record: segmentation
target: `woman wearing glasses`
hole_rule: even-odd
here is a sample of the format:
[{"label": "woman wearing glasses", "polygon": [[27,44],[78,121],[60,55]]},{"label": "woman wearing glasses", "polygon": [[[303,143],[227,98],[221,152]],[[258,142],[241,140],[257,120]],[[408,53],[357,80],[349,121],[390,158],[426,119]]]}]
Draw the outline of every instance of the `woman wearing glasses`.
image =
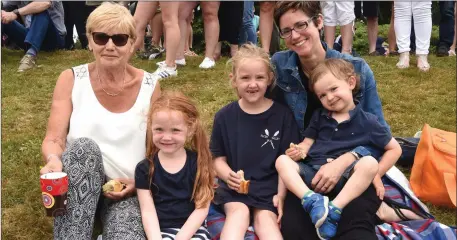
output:
[{"label": "woman wearing glasses", "polygon": [[[90,51],[94,53],[95,61],[63,71],[56,83],[46,135],[42,144],[42,152],[46,165],[41,169],[40,173],[65,171],[69,177],[68,201],[66,214],[54,218],[54,239],[91,239],[95,214],[99,211],[103,228],[103,239],[146,239],[141,222],[141,216],[137,198],[135,195],[134,176],[135,165],[144,158],[146,133],[146,114],[151,102],[160,96],[160,86],[149,73],[128,64],[129,55],[134,51],[133,45],[136,38],[134,21],[128,10],[119,4],[104,3],[90,14],[86,27]],[[124,186],[122,191],[116,192],[101,193],[102,185],[111,178],[120,181]]]},{"label": "woman wearing glasses", "polygon": [[[277,4],[274,15],[276,23],[280,30],[280,34],[289,50],[276,53],[271,60],[276,69],[277,79],[277,86],[273,89],[271,97],[275,100],[289,106],[293,113],[300,130],[301,139],[314,111],[322,106],[318,98],[309,90],[308,77],[316,65],[328,58],[340,58],[351,62],[360,78],[361,85],[360,90],[355,97],[365,111],[375,114],[383,125],[389,128],[384,119],[380,100],[376,89],[376,85],[372,71],[363,59],[340,53],[329,48],[320,38],[320,32],[323,27],[323,18],[319,2],[307,1],[301,2],[282,2]],[[377,239],[375,234],[376,214],[381,202],[374,189],[371,185],[360,197],[352,201],[343,211],[335,239]],[[317,192],[332,196],[332,191],[345,169],[358,158],[370,154],[378,159],[382,154],[366,147],[361,146],[324,165],[318,171],[314,170],[310,173],[316,175],[305,182]],[[292,240],[297,239],[318,239],[315,228],[299,200],[304,196],[297,197],[289,192],[285,199],[281,229],[284,239]],[[293,162],[288,166],[298,165]]]}]

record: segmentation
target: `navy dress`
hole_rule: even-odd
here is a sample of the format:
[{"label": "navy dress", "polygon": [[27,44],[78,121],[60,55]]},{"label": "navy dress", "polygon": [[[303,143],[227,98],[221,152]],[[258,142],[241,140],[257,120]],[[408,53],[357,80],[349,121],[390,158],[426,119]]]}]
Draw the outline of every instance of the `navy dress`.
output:
[{"label": "navy dress", "polygon": [[250,180],[249,193],[245,195],[229,189],[225,182],[220,181],[220,186],[216,191],[215,204],[224,204],[230,202],[241,202],[250,207],[267,210],[277,213],[277,209],[273,206],[272,197],[277,194],[278,186],[278,176],[275,166],[276,159],[288,149],[291,142],[298,143],[299,139],[298,128],[289,109],[279,104],[275,103],[265,112],[258,114],[248,114],[241,109],[238,102],[233,102],[224,107],[215,115],[210,147],[214,158],[225,156],[228,164],[233,171],[243,170],[245,174],[245,179]]}]

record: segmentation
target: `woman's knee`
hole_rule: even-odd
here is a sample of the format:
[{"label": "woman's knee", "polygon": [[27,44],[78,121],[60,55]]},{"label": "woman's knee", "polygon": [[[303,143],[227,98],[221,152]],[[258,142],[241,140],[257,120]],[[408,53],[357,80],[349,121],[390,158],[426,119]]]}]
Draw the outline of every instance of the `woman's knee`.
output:
[{"label": "woman's knee", "polygon": [[218,21],[218,18],[219,2],[202,2],[202,13],[204,22]]},{"label": "woman's knee", "polygon": [[97,169],[102,167],[102,154],[100,149],[97,143],[93,139],[83,137],[76,139],[66,147],[66,149],[62,155],[62,160],[65,168],[69,166],[72,162],[76,161],[82,164],[89,165],[90,169]]}]

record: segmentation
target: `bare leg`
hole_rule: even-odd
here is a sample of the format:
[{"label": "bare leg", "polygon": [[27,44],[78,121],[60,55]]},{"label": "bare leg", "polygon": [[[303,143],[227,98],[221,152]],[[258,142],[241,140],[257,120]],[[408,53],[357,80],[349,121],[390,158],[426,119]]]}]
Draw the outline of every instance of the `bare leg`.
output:
[{"label": "bare leg", "polygon": [[186,42],[186,51],[190,51],[191,47],[192,49],[193,41],[193,29],[191,23],[191,22],[190,20],[187,24],[188,38],[188,40]]},{"label": "bare leg", "polygon": [[236,44],[230,44],[231,56],[232,57],[237,53],[238,49],[238,45]]},{"label": "bare leg", "polygon": [[258,236],[260,240],[267,239],[275,239],[279,240],[283,238],[280,231],[279,226],[277,222],[277,215],[272,212],[268,210],[266,210],[254,209],[253,215],[254,219],[254,227],[256,235]]},{"label": "bare leg", "polygon": [[367,157],[362,157],[359,161],[354,167],[354,171],[343,188],[337,196],[332,202],[338,208],[342,209],[349,203],[353,200],[361,195],[369,186],[372,182],[375,176],[378,171],[378,163],[373,157],[369,156]]},{"label": "bare leg", "polygon": [[340,29],[342,37],[342,53],[351,54],[352,50],[353,36],[353,24],[351,21],[351,23],[341,26]]},{"label": "bare leg", "polygon": [[179,44],[178,49],[176,55],[176,59],[178,60],[185,59],[184,54],[186,38],[188,32],[187,24],[190,20],[193,8],[196,6],[197,2],[190,2],[182,1],[184,2],[180,2],[178,18],[180,31],[181,35]]},{"label": "bare leg", "polygon": [[261,2],[260,3],[260,18],[259,27],[261,44],[263,49],[267,52],[269,52],[272,35],[273,27],[273,23],[274,21],[273,16],[274,12],[275,2],[263,1]]},{"label": "bare leg", "polygon": [[216,46],[216,48],[214,52],[213,58],[216,62],[221,56],[221,54],[222,42],[218,42]]},{"label": "bare leg", "polygon": [[[375,51],[376,49],[376,43],[378,32],[378,17],[368,17],[367,20],[368,37],[369,45],[369,53],[371,53]],[[343,40],[344,42],[344,37]]]},{"label": "bare leg", "polygon": [[152,34],[152,45],[156,47],[160,46],[160,40],[163,33],[163,28],[162,13],[157,13],[159,14],[155,14],[151,22],[152,22],[151,26]]},{"label": "bare leg", "polygon": [[287,189],[293,193],[300,199],[304,198],[305,193],[310,190],[308,186],[304,183],[299,173],[299,168],[298,164],[286,155],[281,155],[276,161],[275,165],[279,175],[285,184]]},{"label": "bare leg", "polygon": [[333,49],[334,41],[335,43],[335,38],[336,26],[324,26],[324,37],[325,41],[327,44],[329,49]]},{"label": "bare leg", "polygon": [[232,202],[224,204],[224,210],[226,215],[226,219],[222,230],[220,239],[223,240],[230,239],[228,240],[235,239],[243,239],[246,231],[249,226],[249,211],[248,207],[244,204],[239,202]]},{"label": "bare leg", "polygon": [[147,25],[149,21],[152,17],[156,10],[158,5],[158,2],[147,2],[139,1],[134,15],[134,19],[136,24],[136,33],[137,37],[135,42],[134,45],[134,49],[135,51],[139,49],[144,49],[144,42],[145,30]]},{"label": "bare leg", "polygon": [[163,24],[165,29],[166,39],[166,58],[165,62],[168,67],[175,67],[176,52],[179,44],[180,36],[180,32],[178,22],[178,16],[179,2],[175,2],[161,1],[162,17]]},{"label": "bare leg", "polygon": [[[395,222],[402,221],[402,219],[395,213],[394,209],[389,206],[384,202],[382,202],[381,205],[376,214],[382,221],[387,222]],[[400,211],[402,212],[405,217],[411,220],[419,220],[424,219],[411,211],[406,209],[401,209]]]},{"label": "bare leg", "polygon": [[219,25],[218,12],[220,3],[219,1],[207,2],[203,1],[199,4],[201,4],[204,24],[205,40],[206,44],[205,48],[205,56],[213,60],[214,51],[218,42],[219,36]]},{"label": "bare leg", "polygon": [[392,3],[392,8],[391,13],[392,11],[390,22],[389,30],[388,35],[389,53],[395,52],[396,50],[396,46],[397,46],[396,42],[396,38],[394,24],[395,23],[394,18],[394,8]]}]

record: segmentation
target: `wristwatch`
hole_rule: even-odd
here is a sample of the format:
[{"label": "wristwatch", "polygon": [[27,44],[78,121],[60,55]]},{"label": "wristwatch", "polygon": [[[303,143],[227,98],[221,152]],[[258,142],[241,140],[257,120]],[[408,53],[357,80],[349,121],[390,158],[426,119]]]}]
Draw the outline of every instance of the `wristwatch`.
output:
[{"label": "wristwatch", "polygon": [[358,153],[354,151],[350,151],[351,154],[355,156],[356,160],[359,160],[361,157]]},{"label": "wristwatch", "polygon": [[21,16],[18,9],[14,9],[12,12],[15,14],[16,14],[16,15],[19,19]]}]

